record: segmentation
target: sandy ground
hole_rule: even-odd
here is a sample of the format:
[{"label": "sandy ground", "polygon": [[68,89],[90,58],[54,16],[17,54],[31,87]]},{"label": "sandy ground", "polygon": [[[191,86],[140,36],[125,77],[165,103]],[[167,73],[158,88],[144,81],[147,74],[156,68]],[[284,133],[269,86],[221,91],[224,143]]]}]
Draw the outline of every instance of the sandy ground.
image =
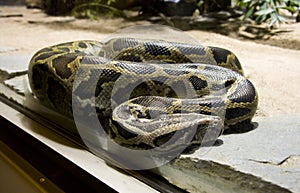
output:
[{"label": "sandy ground", "polygon": [[[281,114],[300,114],[300,68],[299,64],[300,54],[300,50],[285,49],[275,46],[266,45],[224,36],[216,33],[193,30],[184,32],[187,35],[191,36],[204,45],[217,46],[223,47],[231,50],[238,56],[244,68],[246,76],[251,80],[257,89],[259,94],[259,103],[258,116],[269,116]],[[15,55],[20,54],[34,54],[35,51],[43,47],[63,42],[83,39],[102,40],[111,33],[119,29],[140,24],[145,24],[148,22],[127,22],[121,19],[105,19],[96,21],[84,20],[74,20],[73,18],[55,17],[50,17],[46,15],[39,10],[29,10],[24,7],[0,7],[0,14],[21,13],[23,17],[0,17],[1,32],[0,41],[0,57],[4,55],[11,54]],[[296,29],[294,33],[284,34],[283,37],[299,39],[298,32]],[[291,24],[292,28],[298,27],[295,24]],[[278,35],[275,39],[281,39]],[[271,43],[276,45],[275,41]],[[133,34],[128,34],[134,36]]]}]

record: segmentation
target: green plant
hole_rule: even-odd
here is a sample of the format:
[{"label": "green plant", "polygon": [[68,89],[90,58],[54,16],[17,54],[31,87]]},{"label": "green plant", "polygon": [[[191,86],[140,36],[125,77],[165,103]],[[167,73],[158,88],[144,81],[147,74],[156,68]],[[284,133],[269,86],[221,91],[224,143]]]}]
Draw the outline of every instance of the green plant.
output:
[{"label": "green plant", "polygon": [[99,15],[103,15],[103,14],[115,16],[126,17],[126,15],[120,10],[112,6],[111,5],[111,4],[116,2],[116,0],[85,0],[81,1],[78,1],[77,5],[75,7],[72,11],[73,15],[77,16],[78,17],[87,17],[93,20],[94,19],[96,19]]},{"label": "green plant", "polygon": [[268,22],[270,27],[277,26],[281,23],[283,23],[286,21],[285,17],[280,14],[280,10],[286,10],[293,14],[299,11],[299,4],[294,0],[237,0],[237,4],[239,8],[240,8],[246,11],[245,12],[244,18],[250,18],[254,20],[258,23]]}]

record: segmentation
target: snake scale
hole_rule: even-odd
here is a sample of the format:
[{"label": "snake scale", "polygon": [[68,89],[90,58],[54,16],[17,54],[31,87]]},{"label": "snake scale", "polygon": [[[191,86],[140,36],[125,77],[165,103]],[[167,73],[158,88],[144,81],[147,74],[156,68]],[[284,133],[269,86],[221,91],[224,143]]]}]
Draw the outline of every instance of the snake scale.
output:
[{"label": "snake scale", "polygon": [[214,140],[225,130],[229,130],[245,123],[249,124],[256,111],[258,100],[257,92],[251,82],[243,76],[243,72],[240,62],[234,54],[226,49],[214,47],[206,47],[198,45],[166,41],[129,38],[116,38],[103,43],[96,41],[75,41],[47,47],[37,52],[30,61],[28,75],[32,92],[38,100],[55,109],[62,114],[72,118],[74,114],[84,117],[97,116],[109,137],[113,139],[117,144],[134,149],[150,149],[158,147],[170,140],[177,133],[177,137],[166,150],[170,150],[185,146],[187,149],[192,146],[201,144],[204,140],[204,134],[210,131],[211,135],[205,141]]}]

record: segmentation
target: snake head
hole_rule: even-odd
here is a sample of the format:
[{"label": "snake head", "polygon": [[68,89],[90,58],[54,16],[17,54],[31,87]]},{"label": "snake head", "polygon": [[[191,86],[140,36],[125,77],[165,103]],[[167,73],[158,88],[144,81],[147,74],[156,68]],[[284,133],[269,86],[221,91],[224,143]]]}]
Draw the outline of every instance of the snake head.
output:
[{"label": "snake head", "polygon": [[[139,98],[127,101],[116,107],[113,111],[113,121],[118,123],[112,127],[115,136],[114,140],[119,144],[123,145],[130,148],[141,149],[155,149],[160,152],[169,152],[181,150],[187,152],[185,149],[191,149],[192,146],[199,146],[202,144],[214,143],[223,130],[223,121],[220,117],[195,113],[182,113],[168,114],[166,110],[162,110],[160,115],[156,110],[154,115],[148,112],[158,108],[158,104],[151,106],[145,106],[146,98],[143,97]],[[156,97],[147,98],[147,100],[153,101]],[[141,103],[136,104],[137,100]]]}]

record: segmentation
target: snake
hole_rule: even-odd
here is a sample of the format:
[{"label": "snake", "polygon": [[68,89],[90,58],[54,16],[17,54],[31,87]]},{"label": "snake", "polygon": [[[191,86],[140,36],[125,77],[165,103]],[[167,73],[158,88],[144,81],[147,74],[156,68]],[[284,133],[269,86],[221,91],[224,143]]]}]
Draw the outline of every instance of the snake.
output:
[{"label": "snake", "polygon": [[[119,145],[128,148],[142,150],[154,149],[163,146],[165,151],[172,151],[179,148],[187,150],[206,142],[216,140],[225,131],[233,130],[251,122],[257,108],[258,100],[257,92],[254,86],[244,75],[243,69],[236,55],[230,51],[224,48],[156,39],[121,38],[111,38],[104,42],[92,40],[79,40],[46,47],[36,52],[29,63],[28,74],[31,91],[38,101],[54,109],[58,112],[70,118],[82,117],[83,122],[88,117],[94,117],[103,125],[106,135]],[[93,123],[85,121],[89,130],[93,131]]]}]

